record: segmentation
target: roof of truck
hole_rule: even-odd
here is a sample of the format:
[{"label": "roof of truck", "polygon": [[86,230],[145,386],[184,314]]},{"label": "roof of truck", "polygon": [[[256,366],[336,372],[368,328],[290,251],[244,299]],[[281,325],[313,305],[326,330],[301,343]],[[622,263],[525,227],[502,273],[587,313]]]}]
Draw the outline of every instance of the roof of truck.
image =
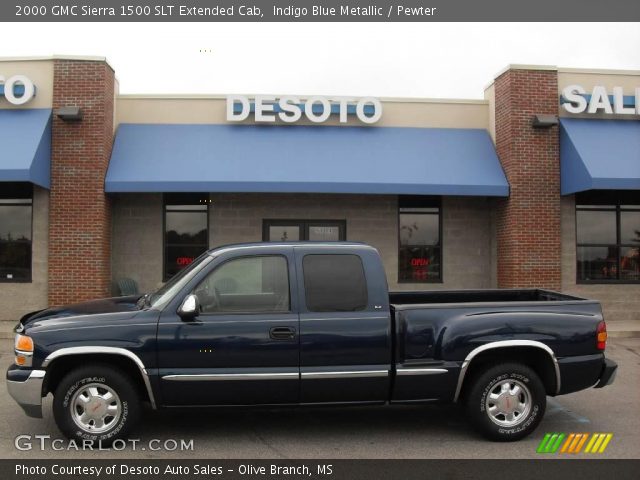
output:
[{"label": "roof of truck", "polygon": [[298,241],[293,242],[255,242],[231,244],[223,245],[209,250],[210,253],[219,253],[223,250],[231,249],[250,248],[262,248],[285,247],[303,247],[310,248],[325,247],[329,248],[344,247],[355,247],[373,249],[375,248],[362,242],[348,242],[346,241],[332,242]]}]

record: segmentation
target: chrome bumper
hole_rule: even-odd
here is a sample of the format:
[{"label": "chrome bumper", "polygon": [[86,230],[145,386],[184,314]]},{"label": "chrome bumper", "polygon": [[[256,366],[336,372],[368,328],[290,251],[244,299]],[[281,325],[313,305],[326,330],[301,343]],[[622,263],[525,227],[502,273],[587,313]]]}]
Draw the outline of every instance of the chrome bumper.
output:
[{"label": "chrome bumper", "polygon": [[36,418],[42,418],[42,386],[45,375],[45,370],[33,370],[25,381],[17,381],[7,380],[7,388],[10,395],[21,407],[28,416]]}]

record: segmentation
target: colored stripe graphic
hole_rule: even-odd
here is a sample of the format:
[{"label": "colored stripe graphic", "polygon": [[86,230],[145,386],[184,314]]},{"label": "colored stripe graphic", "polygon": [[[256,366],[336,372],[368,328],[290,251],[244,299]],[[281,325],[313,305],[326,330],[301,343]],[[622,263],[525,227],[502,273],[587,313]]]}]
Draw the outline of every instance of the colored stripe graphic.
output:
[{"label": "colored stripe graphic", "polygon": [[591,435],[590,433],[571,433],[567,435],[563,433],[554,433],[546,433],[535,453],[550,454],[558,453],[569,454],[578,454],[583,451],[585,444],[584,453],[603,453],[606,449],[613,436],[613,433],[595,433]]},{"label": "colored stripe graphic", "polygon": [[607,447],[612,437],[612,433],[594,433],[587,446],[584,453],[603,453]]},{"label": "colored stripe graphic", "polygon": [[562,441],[565,437],[565,433],[547,433],[539,445],[536,453],[556,453]]}]

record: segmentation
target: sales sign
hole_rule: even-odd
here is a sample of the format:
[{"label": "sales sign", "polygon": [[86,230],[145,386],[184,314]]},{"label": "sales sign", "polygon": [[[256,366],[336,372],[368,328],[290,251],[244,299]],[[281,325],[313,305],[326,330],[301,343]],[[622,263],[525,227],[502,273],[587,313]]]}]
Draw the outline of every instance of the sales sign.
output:
[{"label": "sales sign", "polygon": [[593,114],[602,113],[606,114],[627,115],[640,115],[640,87],[635,89],[635,95],[624,95],[622,87],[613,87],[611,95],[604,86],[594,86],[590,92],[580,85],[569,85],[562,90],[561,103],[565,111],[576,114],[584,113]]}]

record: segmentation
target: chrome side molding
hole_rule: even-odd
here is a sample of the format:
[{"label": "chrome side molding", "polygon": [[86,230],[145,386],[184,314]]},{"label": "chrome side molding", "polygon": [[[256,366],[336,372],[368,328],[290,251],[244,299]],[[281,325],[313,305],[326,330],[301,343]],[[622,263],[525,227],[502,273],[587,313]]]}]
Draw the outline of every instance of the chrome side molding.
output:
[{"label": "chrome side molding", "polygon": [[76,347],[69,347],[56,350],[46,357],[42,364],[42,368],[46,368],[52,361],[63,356],[89,354],[111,354],[124,356],[134,361],[142,375],[152,408],[157,409],[156,404],[148,373],[141,359],[134,353],[124,348],[104,346],[80,346]]},{"label": "chrome side molding", "polygon": [[353,370],[351,371],[313,371],[301,372],[301,379],[329,379],[352,378],[382,377],[389,376],[389,370]]},{"label": "chrome side molding", "polygon": [[330,379],[351,378],[384,377],[389,375],[389,370],[354,370],[352,371],[331,371],[293,372],[261,372],[239,373],[184,374],[173,374],[162,376],[162,380],[173,381],[232,381],[273,380],[304,379]]},{"label": "chrome side molding", "polygon": [[419,368],[401,367],[396,370],[398,376],[428,375],[435,375],[448,373],[448,369],[440,368]]},{"label": "chrome side molding", "polygon": [[553,350],[542,342],[530,340],[506,340],[487,343],[476,348],[469,353],[463,362],[460,372],[454,397],[454,403],[458,400],[466,373],[471,362],[475,356],[485,351],[499,348],[510,347],[534,347],[544,350],[549,356],[553,363],[556,376],[556,394],[560,392],[561,385],[560,370],[558,362]]},{"label": "chrome side molding", "polygon": [[260,380],[276,380],[299,379],[299,372],[275,372],[273,373],[244,373],[222,374],[174,374],[162,376],[162,380],[175,381],[234,381],[239,380],[243,381]]}]

